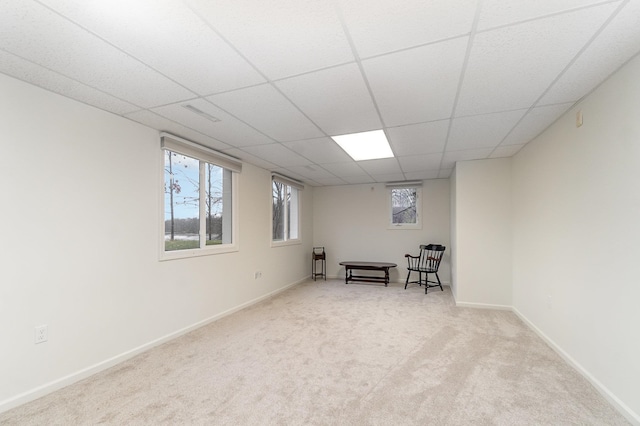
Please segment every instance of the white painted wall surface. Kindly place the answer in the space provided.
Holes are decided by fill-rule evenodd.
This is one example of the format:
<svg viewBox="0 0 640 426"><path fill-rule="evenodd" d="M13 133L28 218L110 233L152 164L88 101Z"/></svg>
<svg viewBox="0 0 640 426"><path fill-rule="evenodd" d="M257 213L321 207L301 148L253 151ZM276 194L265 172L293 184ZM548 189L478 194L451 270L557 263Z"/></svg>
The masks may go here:
<svg viewBox="0 0 640 426"><path fill-rule="evenodd" d="M106 365L110 360L292 284L308 276L312 236L312 187L303 191L303 245L270 248L271 180L268 171L246 164L239 180L239 252L159 262L158 248L161 151L158 132L138 124L10 78L0 74L0 116L3 186L0 218L3 228L0 249L0 411L82 376L77 372ZM34 345L34 326L48 324L49 342ZM262 271L262 279L254 280L254 271Z"/></svg>
<svg viewBox="0 0 640 426"><path fill-rule="evenodd" d="M456 224L457 206L456 199L457 201L456 188L457 184L456 177L456 170L455 167L450 177L450 238L451 244L450 253L450 258L451 288L454 300L457 300L457 240L458 240Z"/></svg>
<svg viewBox="0 0 640 426"><path fill-rule="evenodd" d="M397 263L398 267L391 270L390 280L395 281L404 281L406 277L406 264L405 253L417 255L421 244L440 243L447 247L439 275L443 283L450 284L450 270L449 179L444 179L423 181L422 192L422 204L423 227L419 230L388 230L389 216L389 195L385 184L351 185L314 188L314 214L313 233L315 246L325 246L327 253L327 275L334 277L344 277L344 268L339 265L340 261L352 260L371 261L383 261Z"/></svg>
<svg viewBox="0 0 640 426"><path fill-rule="evenodd" d="M640 77L640 58L636 57L514 157L513 169L514 219L514 307L581 368L589 377L609 391L611 398L635 413L635 421L640 423L640 267ZM583 112L584 126L576 128L574 115L579 109Z"/></svg>
<svg viewBox="0 0 640 426"><path fill-rule="evenodd" d="M511 287L512 239L511 216L511 159L506 158L498 159L458 162L455 169L455 215L453 219L456 232L455 248L456 252L456 302L460 304L484 306L511 306L512 300Z"/></svg>

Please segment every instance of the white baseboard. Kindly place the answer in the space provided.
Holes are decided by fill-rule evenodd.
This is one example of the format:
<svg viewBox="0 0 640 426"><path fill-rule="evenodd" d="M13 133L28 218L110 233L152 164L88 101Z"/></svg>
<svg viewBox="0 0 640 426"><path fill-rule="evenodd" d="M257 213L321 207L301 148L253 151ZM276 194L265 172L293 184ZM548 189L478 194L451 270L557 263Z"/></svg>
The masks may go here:
<svg viewBox="0 0 640 426"><path fill-rule="evenodd" d="M457 307L464 307L480 309L508 310L510 311L514 308L510 307L512 306L504 305L478 303L461 302L455 301Z"/></svg>
<svg viewBox="0 0 640 426"><path fill-rule="evenodd" d="M73 373L32 389L0 402L0 413L4 412L21 405L34 400L100 372L131 358L152 348L176 338L189 332L227 316L252 305L274 296L288 289L308 280L310 276L303 278L303 279L246 302L242 304L159 338L120 354Z"/></svg>
<svg viewBox="0 0 640 426"><path fill-rule="evenodd" d="M630 422L636 426L640 426L640 416L618 398L606 387L594 377L583 367L562 349L557 344L538 328L514 307L506 305L498 305L462 302L457 301L454 294L454 301L457 307L464 307L484 309L488 309L509 310L513 312L531 329L542 339L571 366L590 382L603 397L619 412Z"/></svg>
<svg viewBox="0 0 640 426"><path fill-rule="evenodd" d="M605 399L611 404L630 422L635 425L640 426L640 416L624 403L617 398L610 390L594 377L581 365L562 349L550 338L538 328L527 318L520 312L512 306L511 310L530 328L542 339L571 366L575 369L592 384Z"/></svg>
<svg viewBox="0 0 640 426"><path fill-rule="evenodd" d="M452 287L452 294L456 307L463 307L481 309L509 310L509 311L513 310L512 306L508 305L489 304L481 303L468 302L458 301L454 293Z"/></svg>

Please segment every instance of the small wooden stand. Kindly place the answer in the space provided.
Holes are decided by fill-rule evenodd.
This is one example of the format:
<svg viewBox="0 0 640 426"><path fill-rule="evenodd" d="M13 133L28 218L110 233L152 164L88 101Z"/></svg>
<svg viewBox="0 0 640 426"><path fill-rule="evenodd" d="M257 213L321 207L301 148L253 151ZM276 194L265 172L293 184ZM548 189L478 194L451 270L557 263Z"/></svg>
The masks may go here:
<svg viewBox="0 0 640 426"><path fill-rule="evenodd" d="M315 282L317 276L323 277L326 281L326 255L323 247L314 247L312 254L312 276ZM317 271L316 264L317 260L321 262L320 272Z"/></svg>

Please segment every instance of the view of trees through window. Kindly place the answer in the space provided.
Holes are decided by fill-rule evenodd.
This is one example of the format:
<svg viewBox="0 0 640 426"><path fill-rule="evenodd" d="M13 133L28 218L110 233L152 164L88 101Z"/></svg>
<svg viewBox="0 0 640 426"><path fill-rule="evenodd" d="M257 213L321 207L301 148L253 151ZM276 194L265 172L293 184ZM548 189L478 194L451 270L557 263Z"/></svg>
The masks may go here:
<svg viewBox="0 0 640 426"><path fill-rule="evenodd" d="M417 224L417 188L394 188L391 190L392 214L392 224Z"/></svg>
<svg viewBox="0 0 640 426"><path fill-rule="evenodd" d="M298 238L298 190L284 183L274 179L272 185L272 203L273 207L272 216L273 220L272 225L272 241L285 241Z"/></svg>
<svg viewBox="0 0 640 426"><path fill-rule="evenodd" d="M225 193L229 193L231 172L221 167L165 149L164 180L165 204L165 251L201 248L201 242L204 238L206 246L230 242L230 233L230 226L224 226L225 218L223 213L230 212L230 203L225 204ZM204 205L204 217L200 217L201 201ZM227 220L232 219L229 214Z"/></svg>

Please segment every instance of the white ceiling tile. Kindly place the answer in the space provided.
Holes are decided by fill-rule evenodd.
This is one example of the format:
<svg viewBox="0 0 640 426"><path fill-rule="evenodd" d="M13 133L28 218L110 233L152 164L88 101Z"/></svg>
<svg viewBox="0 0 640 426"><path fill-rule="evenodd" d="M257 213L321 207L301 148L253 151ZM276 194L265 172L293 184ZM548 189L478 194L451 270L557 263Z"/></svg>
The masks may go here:
<svg viewBox="0 0 640 426"><path fill-rule="evenodd" d="M342 179L349 184L357 184L372 183L374 180L370 177L367 175L363 175L359 176L351 176L343 177Z"/></svg>
<svg viewBox="0 0 640 426"><path fill-rule="evenodd" d="M607 77L621 66L631 57L640 51L640 1L630 1L624 7L621 12L615 17L598 37L545 95L540 102L546 104L578 101Z"/></svg>
<svg viewBox="0 0 640 426"><path fill-rule="evenodd" d="M326 170L330 172L334 175L342 178L353 177L368 177L367 173L354 161L349 161L349 162L330 164L322 164L322 167Z"/></svg>
<svg viewBox="0 0 640 426"><path fill-rule="evenodd" d="M141 107L149 107L173 102L192 97L192 92L174 82L46 8L34 2L19 1L15 7L3 7L3 12L0 16L0 48L73 79Z"/></svg>
<svg viewBox="0 0 640 426"><path fill-rule="evenodd" d="M393 51L469 33L471 29L476 9L477 0L441 0L437 1L411 0L404 0L400 2L392 2L385 0L343 0L339 4L351 36L359 54L363 58Z"/></svg>
<svg viewBox="0 0 640 426"><path fill-rule="evenodd" d="M400 167L396 158L388 158L386 159L381 159L361 161L358 162L358 165L368 173L372 175L403 173Z"/></svg>
<svg viewBox="0 0 640 426"><path fill-rule="evenodd" d="M447 118L451 115L461 70L467 46L468 37L461 38L370 59L362 62L367 77L386 126L393 126L437 120Z"/></svg>
<svg viewBox="0 0 640 426"><path fill-rule="evenodd" d="M118 114L122 114L138 110L139 108L127 102L117 98L55 72L18 57L16 55L0 50L0 72L14 77L24 81L104 110Z"/></svg>
<svg viewBox="0 0 640 426"><path fill-rule="evenodd" d="M383 128L359 68L356 64L348 64L276 82L276 84L285 94L294 103L326 133L333 136Z"/></svg>
<svg viewBox="0 0 640 426"><path fill-rule="evenodd" d="M492 153L493 149L491 148L485 148L481 149L477 149L461 151L456 151L446 152L443 157L441 165L441 169L450 169L454 167L457 161L464 161L487 158Z"/></svg>
<svg viewBox="0 0 640 426"><path fill-rule="evenodd" d="M302 166L312 164L310 161L302 157L279 143L274 143L276 144L244 147L243 150L249 153L281 167Z"/></svg>
<svg viewBox="0 0 640 426"><path fill-rule="evenodd" d="M372 176L376 182L398 182L407 180L404 174L400 173L395 173L393 174L376 174L372 175Z"/></svg>
<svg viewBox="0 0 640 426"><path fill-rule="evenodd" d="M443 152L447 136L449 124L449 120L440 120L432 122L408 125L388 128L386 132L393 151L396 156L402 156L427 154Z"/></svg>
<svg viewBox="0 0 640 426"><path fill-rule="evenodd" d="M513 145L501 146L497 147L494 151L488 158L493 158L510 157L517 153L524 145Z"/></svg>
<svg viewBox="0 0 640 426"><path fill-rule="evenodd" d="M266 84L206 97L210 101L264 133L279 141L292 141L323 136L322 132L289 101L270 84Z"/></svg>
<svg viewBox="0 0 640 426"><path fill-rule="evenodd" d="M310 139L301 141L287 142L282 144L302 156L307 158L318 164L348 162L350 158L331 138L323 137L324 138Z"/></svg>
<svg viewBox="0 0 640 426"><path fill-rule="evenodd" d="M332 3L324 0L239 0L224 2L212 2L208 0L188 0L190 4L237 49L271 79L278 79L334 65L350 62L354 60L349 44Z"/></svg>
<svg viewBox="0 0 640 426"><path fill-rule="evenodd" d="M177 104L169 105L153 109L154 112L165 117L183 124L193 129L217 139L235 147L240 147L273 143L272 139L264 135L221 110L210 103L202 99L195 99L190 101ZM215 122L185 108L184 105L190 105L220 120L221 121Z"/></svg>
<svg viewBox="0 0 640 426"><path fill-rule="evenodd" d="M440 169L439 173L438 174L438 178L449 178L453 170L454 169Z"/></svg>
<svg viewBox="0 0 640 426"><path fill-rule="evenodd" d="M616 5L607 4L595 7L477 34L471 52L455 115L470 115L526 108L537 100L598 29L614 9Z"/></svg>
<svg viewBox="0 0 640 426"><path fill-rule="evenodd" d="M403 157L398 157L398 160L402 169L405 174L408 172L419 172L435 170L437 171L440 165L442 157L441 153L436 154L418 155Z"/></svg>
<svg viewBox="0 0 640 426"><path fill-rule="evenodd" d="M453 120L447 146L447 150L454 151L489 147L493 148L500 144L505 137L509 132L524 115L527 111L527 109L520 110L456 118Z"/></svg>
<svg viewBox="0 0 640 426"><path fill-rule="evenodd" d="M477 29L481 30L539 17L590 5L596 3L601 3L603 0L538 0L534 1L526 0L513 0L509 1L499 0L483 0Z"/></svg>
<svg viewBox="0 0 640 426"><path fill-rule="evenodd" d="M205 145L218 150L224 150L230 148L230 145L192 129L147 110L143 110L124 115L125 117L155 129L168 132L189 140Z"/></svg>
<svg viewBox="0 0 640 426"><path fill-rule="evenodd" d="M574 104L566 103L564 104L543 106L535 108L528 112L522 120L503 141L503 145L515 145L527 143L538 135L556 120Z"/></svg>
<svg viewBox="0 0 640 426"><path fill-rule="evenodd" d="M181 2L149 0L115 0L107 2L93 1L73 1L43 0L44 3L150 66L201 95L207 95L222 91L253 85L266 81L261 75L233 49L210 29L206 24Z"/></svg>
<svg viewBox="0 0 640 426"><path fill-rule="evenodd" d="M304 166L288 166L287 168L295 173L318 182L323 179L334 179L337 177L317 165L306 165Z"/></svg>
<svg viewBox="0 0 640 426"><path fill-rule="evenodd" d="M329 186L344 185L348 183L344 180L339 178L332 177L334 178L317 179L315 181L324 186Z"/></svg>
<svg viewBox="0 0 640 426"><path fill-rule="evenodd" d="M267 170L273 170L279 167L278 166L261 158L255 156L246 152L241 149L237 148L231 148L223 151L227 154L257 166Z"/></svg>
<svg viewBox="0 0 640 426"><path fill-rule="evenodd" d="M439 177L439 171L437 170L432 170L428 171L408 172L405 173L406 180L420 180L435 179Z"/></svg>

